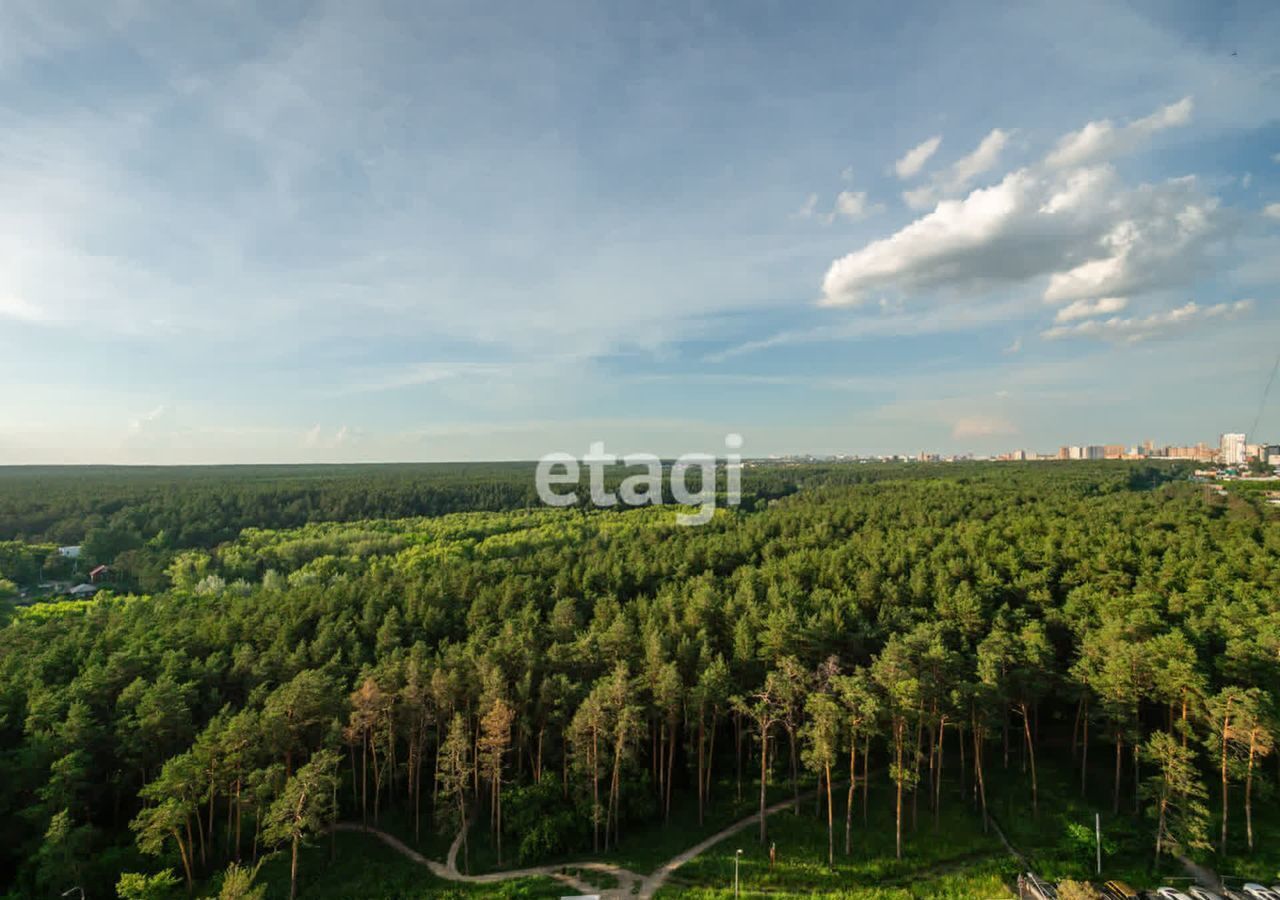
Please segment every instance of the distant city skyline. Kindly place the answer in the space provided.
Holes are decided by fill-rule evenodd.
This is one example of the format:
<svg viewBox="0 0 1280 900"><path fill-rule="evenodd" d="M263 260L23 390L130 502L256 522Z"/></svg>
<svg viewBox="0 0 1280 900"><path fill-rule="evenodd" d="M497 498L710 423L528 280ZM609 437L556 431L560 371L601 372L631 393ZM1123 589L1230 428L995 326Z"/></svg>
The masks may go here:
<svg viewBox="0 0 1280 900"><path fill-rule="evenodd" d="M620 453L715 451L726 432L744 435L743 455L940 452L992 455L1020 445L1048 450L1092 436L1149 435L1179 445L1252 426L1277 355L1280 280L1280 5L1254 0L1229 5L1076 3L708 4L473 6L232 2L190 10L149 2L17 2L0 10L0 129L0 463L283 463L530 459L603 441ZM1280 403L1272 398L1255 430L1280 437Z"/></svg>

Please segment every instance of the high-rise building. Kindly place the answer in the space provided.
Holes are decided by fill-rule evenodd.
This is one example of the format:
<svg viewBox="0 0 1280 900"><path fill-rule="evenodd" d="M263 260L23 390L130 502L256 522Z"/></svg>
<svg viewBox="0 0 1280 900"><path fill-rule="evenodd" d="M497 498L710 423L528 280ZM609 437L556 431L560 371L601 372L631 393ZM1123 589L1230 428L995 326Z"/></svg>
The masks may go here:
<svg viewBox="0 0 1280 900"><path fill-rule="evenodd" d="M1105 445L1104 450L1104 457L1107 459L1119 459L1123 457L1125 453L1125 449L1123 445Z"/></svg>
<svg viewBox="0 0 1280 900"><path fill-rule="evenodd" d="M1222 462L1227 465L1242 465L1246 460L1246 435L1242 433L1223 433L1220 439L1220 450Z"/></svg>
<svg viewBox="0 0 1280 900"><path fill-rule="evenodd" d="M1167 458L1180 459L1190 459L1203 462L1211 462L1219 453L1201 442L1193 446L1171 446L1164 448L1163 456Z"/></svg>
<svg viewBox="0 0 1280 900"><path fill-rule="evenodd" d="M1070 459L1075 460L1081 460L1086 458L1085 449L1078 445L1071 445L1068 449Z"/></svg>
<svg viewBox="0 0 1280 900"><path fill-rule="evenodd" d="M1089 445L1085 450L1085 458L1089 460L1101 460L1106 458L1106 448L1101 445Z"/></svg>

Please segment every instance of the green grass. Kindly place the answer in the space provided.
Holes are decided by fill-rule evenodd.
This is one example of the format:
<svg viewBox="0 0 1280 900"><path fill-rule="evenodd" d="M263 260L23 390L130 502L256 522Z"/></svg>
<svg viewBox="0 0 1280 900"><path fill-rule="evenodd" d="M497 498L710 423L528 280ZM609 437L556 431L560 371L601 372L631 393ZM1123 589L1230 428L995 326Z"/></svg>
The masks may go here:
<svg viewBox="0 0 1280 900"><path fill-rule="evenodd" d="M1274 792L1264 797L1254 796L1253 805L1254 850L1248 851L1243 804L1243 787L1234 784L1230 796L1232 807L1229 811L1229 829L1226 855L1211 851L1197 851L1193 855L1197 862L1212 868L1232 884L1253 881L1263 882L1269 885L1280 883L1280 812ZM1208 806L1216 814L1211 824L1209 836L1216 849L1221 827L1221 796L1219 787L1211 784Z"/></svg>
<svg viewBox="0 0 1280 900"><path fill-rule="evenodd" d="M853 885L830 889L771 888L765 891L751 886L742 888L744 896L766 896L770 898L796 898L818 896L848 900L949 900L1003 900L1014 896L1006 884L1010 877L1007 865L1000 863L988 863L972 867L961 873L921 877L904 886L861 886ZM686 900L704 900L733 897L732 885L721 888L699 887L666 887L657 895L661 898L682 898Z"/></svg>
<svg viewBox="0 0 1280 900"><path fill-rule="evenodd" d="M1154 867L1153 824L1147 819L1133 815L1133 789L1126 764L1119 814L1112 814L1112 759L1101 745L1094 748L1098 765L1091 765L1087 796L1081 796L1079 771L1065 759L1039 759L1040 816L1030 816L1030 778L1021 772L1017 753L1013 753L1009 770L1003 770L994 754L987 774L990 809L1012 844L1029 857L1036 871L1050 880L1065 878L1096 880L1093 837L1094 813L1100 813L1104 847L1101 880L1120 879L1140 889L1182 883L1187 874L1177 861L1164 857L1158 870ZM1251 880L1280 883L1280 810L1272 798L1254 798L1254 852L1247 851L1241 786L1232 785L1228 851L1224 856L1214 849L1193 851L1190 856L1234 885ZM1216 848L1220 825L1220 794L1210 778L1208 807L1213 812L1208 835Z"/></svg>
<svg viewBox="0 0 1280 900"><path fill-rule="evenodd" d="M744 892L750 895L878 898L1011 897L1007 884L1016 877L1017 866L993 834L984 834L979 817L953 794L945 796L937 826L922 795L916 828L912 830L909 801L904 814L903 859L895 858L893 793L885 775L873 776L867 825L862 822L860 797L855 803L852 854L843 855L843 795L836 800L836 856L834 868L828 868L826 818L816 818L812 801L802 804L801 814L779 813L769 819L770 841L777 844L777 864L770 869L767 847L759 845L754 828L723 841L675 872L661 896L711 897L732 895L735 850L743 849L739 875Z"/></svg>
<svg viewBox="0 0 1280 900"><path fill-rule="evenodd" d="M444 881L435 877L424 867L406 859L373 837L356 833L338 833L336 837L336 854L331 861L328 837L301 852L299 864L299 897L303 900L412 900L426 898L558 898L566 892L563 885L549 878L527 878L491 885L471 885ZM287 898L289 889L289 855L281 851L269 858L262 868L258 882L268 886L267 898Z"/></svg>
<svg viewBox="0 0 1280 900"><path fill-rule="evenodd" d="M1137 888L1154 887L1163 882L1152 868L1154 849L1151 828L1132 814L1132 784L1122 783L1121 812L1112 815L1112 783L1107 759L1098 746L1093 755L1099 757L1097 767L1091 766L1088 796L1081 796L1079 772L1067 761L1038 757L1039 813L1032 815L1030 774L1022 772L1018 752L1011 752L1009 769L1003 769L998 752L989 754L986 776L989 810L1012 845L1027 857L1038 874L1050 880L1122 880ZM1095 813L1100 814L1104 848L1101 879L1097 877L1094 835ZM1177 863L1166 859L1162 868L1166 874L1184 875Z"/></svg>
<svg viewBox="0 0 1280 900"><path fill-rule="evenodd" d="M612 863L644 876L667 861L718 831L758 811L758 785L744 779L741 802L737 801L734 781L730 779L717 783L712 792L712 804L705 812L703 825L698 825L696 797L688 794L673 797L670 819L665 825L661 820L622 829L620 846L607 852L593 853L589 848L569 855L534 861L526 865L571 865L578 862L599 861ZM496 854L486 822L474 823L470 836L470 871L476 874L526 866L516 860L513 848L504 848L503 866L498 867ZM769 785L766 801L771 804L791 796L790 781L785 779ZM444 859L450 838L435 858ZM801 792L813 786L801 783ZM459 853L459 868L463 864Z"/></svg>

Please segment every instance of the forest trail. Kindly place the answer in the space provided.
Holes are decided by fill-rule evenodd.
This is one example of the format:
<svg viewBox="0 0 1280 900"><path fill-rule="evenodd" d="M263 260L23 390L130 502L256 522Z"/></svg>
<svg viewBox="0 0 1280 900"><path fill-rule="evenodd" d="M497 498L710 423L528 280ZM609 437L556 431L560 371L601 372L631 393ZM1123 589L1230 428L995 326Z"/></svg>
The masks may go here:
<svg viewBox="0 0 1280 900"><path fill-rule="evenodd" d="M649 898L661 888L672 872L721 841L760 822L757 812L708 837L664 863L642 881L639 896L643 898ZM796 798L787 798L766 807L765 812L767 816L792 807ZM802 803L814 796L814 792L808 792L800 797Z"/></svg>
<svg viewBox="0 0 1280 900"><path fill-rule="evenodd" d="M456 854L461 842L461 836L455 839L450 851L447 864L443 864L427 858L391 834L375 827L352 822L343 822L333 824L333 830L345 832L366 833L376 838L414 863L427 867L433 875L444 880L474 883L489 883L518 878L544 876L555 878L583 894L595 893L596 889L574 877L559 871L558 866L545 866L476 875L464 875L456 869ZM597 863L580 864L577 868L597 868Z"/></svg>
<svg viewBox="0 0 1280 900"><path fill-rule="evenodd" d="M596 861L579 862L540 866L474 875L462 874L457 867L457 856L463 841L463 832L459 832L452 842L444 864L428 859L392 835L375 827L352 822L337 823L332 827L338 831L370 834L414 863L427 867L435 877L456 882L491 883L520 878L543 876L555 878L584 894L594 894L604 898L651 898L665 883L670 875L678 868L725 839L758 824L760 814L756 812L716 832L662 864L649 875L644 876L611 863ZM563 871L565 869L580 869L600 872L617 877L618 884L616 888L598 889ZM787 798L766 807L766 817L794 806L795 798ZM812 797L813 792L801 795L801 803Z"/></svg>

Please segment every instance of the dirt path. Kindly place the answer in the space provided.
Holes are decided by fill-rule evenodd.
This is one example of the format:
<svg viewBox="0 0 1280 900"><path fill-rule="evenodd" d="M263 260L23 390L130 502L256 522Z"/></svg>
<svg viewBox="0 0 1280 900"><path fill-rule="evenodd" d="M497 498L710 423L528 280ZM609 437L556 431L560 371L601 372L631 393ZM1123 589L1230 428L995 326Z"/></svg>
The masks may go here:
<svg viewBox="0 0 1280 900"><path fill-rule="evenodd" d="M661 888L672 872L718 843L760 822L758 812L719 831L679 854L660 866L642 881L639 896L643 898L649 898ZM788 798L765 808L766 815L771 815L793 806L795 802L794 798ZM814 797L814 791L801 796L801 803Z"/></svg>
<svg viewBox="0 0 1280 900"><path fill-rule="evenodd" d="M451 844L444 864L430 860L387 832L357 823L336 823L333 830L370 834L413 862L426 867L437 877L450 881L474 883L493 883L513 879L541 876L555 878L583 894L597 894L602 898L651 898L665 883L670 875L681 866L725 839L758 824L760 816L757 812L711 835L664 863L646 877L611 863L592 861L540 866L474 875L462 874L457 867L457 857L462 845L464 834L460 831ZM618 882L617 888L598 889L567 873L566 869L590 870L608 874L616 878ZM794 798L788 798L766 807L766 815L771 815L794 806ZM813 797L813 791L801 797L802 802Z"/></svg>
<svg viewBox="0 0 1280 900"><path fill-rule="evenodd" d="M359 823L344 823L335 823L333 830L369 834L415 863L427 867L433 875L444 880L473 883L491 883L511 879L542 876L554 878L570 886L579 893L588 894L597 892L591 885L561 871L562 866L545 866L476 875L461 874L456 867L456 855L461 842L461 834L454 842L450 849L447 863L443 864L426 858L391 834L371 826L367 827ZM581 864L576 868L596 868L598 864Z"/></svg>

